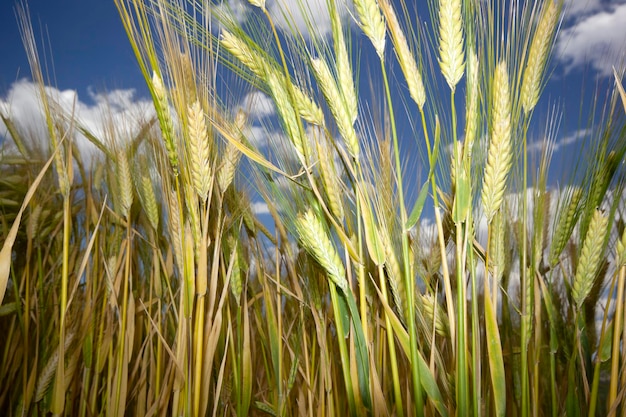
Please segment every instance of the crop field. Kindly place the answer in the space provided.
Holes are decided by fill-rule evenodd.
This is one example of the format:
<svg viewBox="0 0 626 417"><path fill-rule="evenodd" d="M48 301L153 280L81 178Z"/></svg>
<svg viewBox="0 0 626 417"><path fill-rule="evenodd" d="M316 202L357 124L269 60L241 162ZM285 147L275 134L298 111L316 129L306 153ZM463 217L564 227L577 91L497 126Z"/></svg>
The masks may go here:
<svg viewBox="0 0 626 417"><path fill-rule="evenodd" d="M553 53L565 10L562 1L431 0L415 4L401 0L300 0L300 11L275 11L278 1L249 0L247 20L238 19L237 10L207 2L183 0L114 0L151 100L151 116L126 125L110 114L104 134L81 122L50 93L30 15L22 8L19 19L46 129L38 133L16 122L11 112L0 107L0 116L7 133L0 147L0 414L10 416L553 416L626 415L626 197L626 94L622 86L624 70L616 60L606 96L594 95L590 113L579 115L588 135L559 178L551 164L560 135L560 111L537 111L553 67ZM328 28L316 21L319 3L328 14ZM95 150L87 156L76 143L80 138ZM242 107L241 96L256 97Z"/></svg>

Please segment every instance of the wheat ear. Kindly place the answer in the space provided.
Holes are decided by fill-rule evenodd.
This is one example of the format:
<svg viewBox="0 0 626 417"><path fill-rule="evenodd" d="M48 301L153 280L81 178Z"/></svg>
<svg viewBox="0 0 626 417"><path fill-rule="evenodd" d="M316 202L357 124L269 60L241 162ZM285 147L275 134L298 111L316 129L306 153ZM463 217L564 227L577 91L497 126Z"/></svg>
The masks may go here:
<svg viewBox="0 0 626 417"><path fill-rule="evenodd" d="M206 123L203 109L199 101L195 101L188 109L188 144L187 142L188 155L191 165L192 184L196 192L202 201L206 201L212 178L210 162L210 150Z"/></svg>
<svg viewBox="0 0 626 417"><path fill-rule="evenodd" d="M489 223L502 203L507 178L512 162L511 123L511 107L510 90L507 67L505 62L501 62L496 68L493 84L492 125L490 142L487 161L484 172L482 192L482 201L486 217Z"/></svg>
<svg viewBox="0 0 626 417"><path fill-rule="evenodd" d="M622 235L621 240L618 240L617 244L616 259L616 265L618 268L626 265L626 229L625 229Z"/></svg>
<svg viewBox="0 0 626 417"><path fill-rule="evenodd" d="M220 42L222 46L258 77L262 79L265 79L268 67L265 61L259 53L253 49L237 36L225 30L221 31L221 37Z"/></svg>
<svg viewBox="0 0 626 417"><path fill-rule="evenodd" d="M300 213L297 217L296 222L296 226L302 245L316 260L324 269L327 273L331 281L338 287L344 291L348 291L348 284L345 275L345 270L340 258L323 225L310 208L304 213Z"/></svg>
<svg viewBox="0 0 626 417"><path fill-rule="evenodd" d="M329 200L329 208L338 220L342 221L344 217L343 203L340 185L334 162L334 156L325 142L319 140L315 140L318 156L319 166L319 170L323 185Z"/></svg>
<svg viewBox="0 0 626 417"><path fill-rule="evenodd" d="M177 176L179 164L176 142L175 141L173 123L171 115L165 87L161 78L155 71L152 78L152 86L156 100L155 101L155 105L156 111L164 141L168 157L173 170Z"/></svg>
<svg viewBox="0 0 626 417"><path fill-rule="evenodd" d="M127 217L133 202L133 188L132 177L126 152L123 149L119 149L116 156L117 160L117 172L120 195L120 213L123 217Z"/></svg>
<svg viewBox="0 0 626 417"><path fill-rule="evenodd" d="M418 69L415 58L408 45L406 38L391 4L386 0L381 0L380 5L386 20L391 36L395 52L406 80L410 96L416 103L422 112L426 99L426 94L420 70Z"/></svg>
<svg viewBox="0 0 626 417"><path fill-rule="evenodd" d="M442 73L451 89L454 90L457 84L463 76L464 69L463 30L463 24L461 10L462 4L461 0L440 0L438 13L439 21L439 48L440 56L439 61Z"/></svg>
<svg viewBox="0 0 626 417"><path fill-rule="evenodd" d="M270 71L267 75L267 81L278 113L281 117L287 135L292 142L296 150L301 161L306 161L311 154L308 144L308 142L300 128L295 110L291 100L285 83L287 80L280 74L275 71Z"/></svg>
<svg viewBox="0 0 626 417"><path fill-rule="evenodd" d="M311 64L323 94L336 122L340 134L346 142L349 151L355 159L358 159L359 153L359 146L357 136L347 108L344 100L325 60L313 58Z"/></svg>
<svg viewBox="0 0 626 417"><path fill-rule="evenodd" d="M533 38L529 51L528 60L524 72L521 91L521 100L523 108L526 113L530 112L535 106L539 97L541 80L554 35L558 24L560 13L560 7L556 0L550 0L544 6L543 12Z"/></svg>
<svg viewBox="0 0 626 417"><path fill-rule="evenodd" d="M332 30L334 46L336 58L337 73L338 83L341 90L350 119L353 123L356 121L358 112L358 103L350 59L347 49L339 12L335 4L332 9Z"/></svg>
<svg viewBox="0 0 626 417"><path fill-rule="evenodd" d="M217 174L217 178L218 186L223 194L233 181L237 166L241 157L241 152L229 141L226 145L226 149L224 155L222 165L221 165ZM233 137L238 140L244 128L246 121L246 117L243 111L239 111L235 118L234 128L236 133Z"/></svg>
<svg viewBox="0 0 626 417"><path fill-rule="evenodd" d="M157 201L152 182L150 177L146 175L142 175L141 180L141 184L139 192L140 200L145 211L147 215L149 221L154 230L158 230L159 220L159 205Z"/></svg>
<svg viewBox="0 0 626 417"><path fill-rule="evenodd" d="M385 39L385 23L379 7L376 0L355 0L354 2L355 8L359 17L360 26L363 32L371 41L380 59L384 59Z"/></svg>
<svg viewBox="0 0 626 417"><path fill-rule="evenodd" d="M604 245L604 241L608 222L608 217L604 215L601 210L596 209L591 220L589 228L585 237L574 280L572 287L572 297L577 307L580 308L589 294L593 286L600 263Z"/></svg>
<svg viewBox="0 0 626 417"><path fill-rule="evenodd" d="M477 136L480 122L480 110L479 112L480 97L479 62L476 53L473 51L468 53L467 70L466 119L464 149L464 160L466 163L471 162L472 152L476 136Z"/></svg>
<svg viewBox="0 0 626 417"><path fill-rule="evenodd" d="M579 211L579 203L583 195L581 188L575 188L571 192L566 210L560 213L554 232L550 248L549 261L551 266L555 266L558 262L559 258L567 243L575 226Z"/></svg>

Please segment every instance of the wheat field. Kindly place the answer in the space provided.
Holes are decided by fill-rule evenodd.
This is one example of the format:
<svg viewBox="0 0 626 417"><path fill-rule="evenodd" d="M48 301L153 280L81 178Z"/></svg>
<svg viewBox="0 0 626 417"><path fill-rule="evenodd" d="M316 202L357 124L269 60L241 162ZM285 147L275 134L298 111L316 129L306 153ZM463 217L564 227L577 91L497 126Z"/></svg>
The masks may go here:
<svg viewBox="0 0 626 417"><path fill-rule="evenodd" d="M308 31L300 31L286 9L280 22L264 0L249 0L250 17L243 23L233 10L204 2L181 0L114 0L154 106L151 118L135 121L136 129L121 129L112 118L106 135L98 135L60 107L48 91L29 15L22 10L20 22L46 125L45 138L36 137L0 110L8 135L0 155L0 413L15 416L208 416L532 416L626 415L625 300L626 258L625 197L626 101L619 61L615 63L614 83L575 167L559 185L549 175L559 115L535 113L547 82L564 6L561 0L528 2L433 0L415 13L410 2L383 0L326 1L329 29L323 37L307 2L299 3ZM246 107L236 104L248 92L267 98L273 116L261 123L254 119L256 101ZM547 131L540 156L531 159L530 138L538 129ZM85 157L75 144L79 136L97 148L97 156Z"/></svg>

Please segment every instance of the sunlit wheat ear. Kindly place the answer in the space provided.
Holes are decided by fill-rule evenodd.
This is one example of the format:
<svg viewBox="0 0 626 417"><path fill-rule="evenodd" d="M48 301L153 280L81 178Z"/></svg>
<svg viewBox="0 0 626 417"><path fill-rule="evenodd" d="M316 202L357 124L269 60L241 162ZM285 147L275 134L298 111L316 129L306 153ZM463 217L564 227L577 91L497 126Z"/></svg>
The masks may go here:
<svg viewBox="0 0 626 417"><path fill-rule="evenodd" d="M617 244L616 255L616 266L619 267L626 266L626 229L625 229L622 235L621 240L618 240Z"/></svg>
<svg viewBox="0 0 626 417"><path fill-rule="evenodd" d="M321 140L316 140L315 142L318 154L319 170L324 189L328 198L330 210L337 219L342 221L344 217L343 203L342 198L342 192L340 187L338 175L334 163L334 155L327 144Z"/></svg>
<svg viewBox="0 0 626 417"><path fill-rule="evenodd" d="M233 181L238 164L241 157L241 152L229 141L227 142L222 162L217 174L217 180L220 191L224 193ZM232 136L237 140L239 139L242 131L243 131L246 121L246 115L241 111L239 111L235 118L234 128L236 133Z"/></svg>
<svg viewBox="0 0 626 417"><path fill-rule="evenodd" d="M534 34L532 43L529 50L528 59L524 72L521 91L521 100L523 108L526 113L530 112L535 106L539 98L541 86L541 81L545 66L553 40L554 34L558 25L561 7L559 0L550 0L544 6L541 18Z"/></svg>
<svg viewBox="0 0 626 417"><path fill-rule="evenodd" d="M162 80L158 74L154 71L152 79L152 87L156 98L155 107L160 126L161 132L164 140L167 153L170 163L175 174L178 174L179 163L178 158L177 147L175 141L173 123L171 115L165 87Z"/></svg>
<svg viewBox="0 0 626 417"><path fill-rule="evenodd" d="M577 307L580 308L589 294L594 284L595 279L601 260L604 245L604 241L607 230L608 216L605 216L601 210L596 209L590 223L589 228L585 237L574 280L572 287L572 297Z"/></svg>
<svg viewBox="0 0 626 417"><path fill-rule="evenodd" d="M305 213L301 213L297 216L296 223L297 231L303 246L316 260L324 269L333 283L344 291L347 291L348 285L345 275L345 270L340 258L334 246L328 236L326 230L321 222L316 216L312 210L308 209Z"/></svg>
<svg viewBox="0 0 626 417"><path fill-rule="evenodd" d="M455 89L456 85L463 76L464 68L464 53L463 46L464 40L462 14L462 4L461 0L440 0L438 13L439 21L439 61L442 73L451 89Z"/></svg>
<svg viewBox="0 0 626 417"><path fill-rule="evenodd" d="M117 170L117 176L119 185L120 197L119 201L120 203L120 213L122 217L127 217L133 202L133 186L131 173L128 160L126 153L123 149L119 149L116 156Z"/></svg>
<svg viewBox="0 0 626 417"><path fill-rule="evenodd" d="M466 108L466 121L464 147L464 160L471 163L472 151L479 127L481 116L479 111L480 97L479 62L476 53L473 51L468 53L467 66L467 85Z"/></svg>
<svg viewBox="0 0 626 417"><path fill-rule="evenodd" d="M333 5L331 14L332 31L337 70L338 83L345 101L346 106L352 123L356 121L358 113L358 107L357 96L353 76L352 68L343 31L340 14L337 5Z"/></svg>
<svg viewBox="0 0 626 417"><path fill-rule="evenodd" d="M142 175L141 180L139 194L142 205L150 223L154 230L158 230L159 220L159 208L151 178L146 175Z"/></svg>
<svg viewBox="0 0 626 417"><path fill-rule="evenodd" d="M360 26L363 32L371 41L380 59L384 59L385 39L385 24L379 7L376 0L355 0L354 5L358 15Z"/></svg>
<svg viewBox="0 0 626 417"><path fill-rule="evenodd" d="M406 38L391 4L386 0L381 0L380 5L387 22L396 55L403 73L406 80L410 96L416 102L421 112L426 100L426 94L420 70L418 69L415 58L408 45Z"/></svg>
<svg viewBox="0 0 626 417"><path fill-rule="evenodd" d="M359 146L356 132L347 109L345 105L345 101L341 95L336 83L326 62L322 59L312 58L311 64L318 82L328 105L335 119L340 134L345 141L349 151L354 158L358 160L359 152Z"/></svg>
<svg viewBox="0 0 626 417"><path fill-rule="evenodd" d="M250 4L259 8L262 10L265 10L265 0L248 0Z"/></svg>
<svg viewBox="0 0 626 417"><path fill-rule="evenodd" d="M209 156L210 158L210 149L204 112L199 101L195 101L188 109L188 137L187 150L191 168L192 183L195 190L202 201L206 201L212 177Z"/></svg>
<svg viewBox="0 0 626 417"><path fill-rule="evenodd" d="M258 77L262 79L265 79L268 68L267 64L260 54L253 49L241 39L233 34L225 30L221 31L221 37L220 42L222 46Z"/></svg>
<svg viewBox="0 0 626 417"><path fill-rule="evenodd" d="M323 112L319 106L313 100L309 95L296 86L294 86L293 91L296 104L300 116L306 121L314 125L323 126L325 121Z"/></svg>
<svg viewBox="0 0 626 417"><path fill-rule="evenodd" d="M501 205L506 186L506 181L512 162L511 117L511 108L510 89L506 62L502 62L497 65L493 82L493 102L491 112L492 122L490 142L486 166L484 172L482 192L482 201L486 217L489 223Z"/></svg>
<svg viewBox="0 0 626 417"><path fill-rule="evenodd" d="M568 205L565 211L560 212L554 232L550 248L549 259L550 265L554 266L559 262L559 258L569 239L574 228L579 210L579 203L583 195L581 188L577 188L572 190Z"/></svg>
<svg viewBox="0 0 626 417"><path fill-rule="evenodd" d="M304 137L303 132L299 126L297 116L285 84L286 80L283 76L275 71L270 71L267 75L267 82L271 92L277 111L284 125L285 132L293 144L301 161L305 161L310 157L311 153L309 146L308 140Z"/></svg>

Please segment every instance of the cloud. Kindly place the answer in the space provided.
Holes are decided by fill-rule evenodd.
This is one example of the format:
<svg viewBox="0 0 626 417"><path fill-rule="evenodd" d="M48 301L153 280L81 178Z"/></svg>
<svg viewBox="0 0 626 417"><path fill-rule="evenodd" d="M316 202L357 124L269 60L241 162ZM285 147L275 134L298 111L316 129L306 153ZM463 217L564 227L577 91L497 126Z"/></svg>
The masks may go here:
<svg viewBox="0 0 626 417"><path fill-rule="evenodd" d="M602 3L598 0L590 0L587 5L585 1L573 1L570 5L569 11L565 22L571 22L560 33L556 46L556 54L560 61L565 64L567 73L575 68L590 64L600 75L607 75L611 74L613 66L618 67L625 64L626 56L626 4L622 1L617 4Z"/></svg>
<svg viewBox="0 0 626 417"><path fill-rule="evenodd" d="M557 140L550 145L547 141L542 140L538 140L528 144L527 148L528 152L539 152L543 150L545 146L551 146L551 150L553 153L558 151L562 148L573 144L588 136L592 134L592 129L585 128L585 129L576 130L572 133Z"/></svg>
<svg viewBox="0 0 626 417"><path fill-rule="evenodd" d="M331 33L331 23L327 0L266 0L266 8L277 28L286 34L298 33L308 40L313 38L324 37ZM226 0L213 7L213 12L218 18L216 22L216 29L220 27L219 21L226 22L232 22L241 24L245 23L255 7L243 0ZM346 5L341 1L337 3L340 16L345 20L348 15Z"/></svg>
<svg viewBox="0 0 626 417"><path fill-rule="evenodd" d="M274 0L269 5L268 10L278 27L286 33L290 33L296 31L304 35L306 38L321 37L328 35L331 31L330 13L328 8L328 4L326 0ZM344 18L347 14L345 8L339 3L340 11Z"/></svg>
<svg viewBox="0 0 626 417"><path fill-rule="evenodd" d="M269 214L269 209L267 203L259 201L251 204L252 210L254 214L258 215Z"/></svg>
<svg viewBox="0 0 626 417"><path fill-rule="evenodd" d="M265 94L259 91L253 91L245 96L239 106L247 113L250 118L257 119L273 116L275 113L275 108L272 99Z"/></svg>
<svg viewBox="0 0 626 417"><path fill-rule="evenodd" d="M45 92L55 107L55 111L63 115L68 121L72 118L107 146L114 142L129 140L139 131L143 123L155 114L151 100L137 98L133 89L115 90L104 93L97 93L89 89L88 94L93 104L83 101L75 90L60 90L53 87L46 87ZM45 114L42 107L39 87L31 81L24 79L14 82L4 97L0 98L0 111L4 116L8 116L29 146L35 149L46 150L49 145L49 136L47 132ZM91 158L99 155L100 151L83 135L76 132L74 141L84 160L88 162ZM0 137L10 138L6 127L0 120ZM13 141L9 140L2 145L5 152L10 148Z"/></svg>

